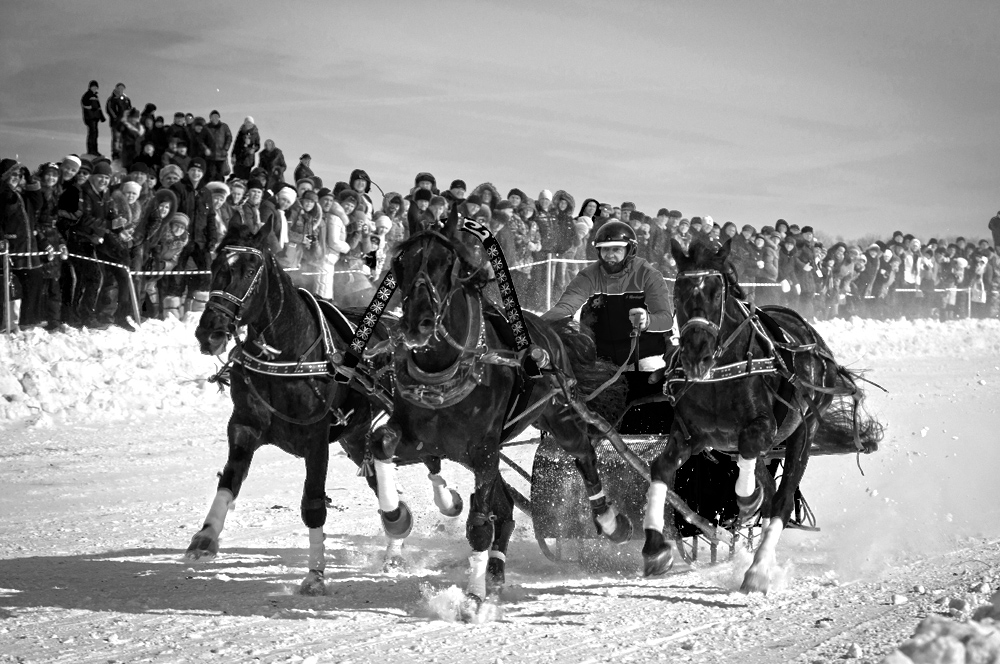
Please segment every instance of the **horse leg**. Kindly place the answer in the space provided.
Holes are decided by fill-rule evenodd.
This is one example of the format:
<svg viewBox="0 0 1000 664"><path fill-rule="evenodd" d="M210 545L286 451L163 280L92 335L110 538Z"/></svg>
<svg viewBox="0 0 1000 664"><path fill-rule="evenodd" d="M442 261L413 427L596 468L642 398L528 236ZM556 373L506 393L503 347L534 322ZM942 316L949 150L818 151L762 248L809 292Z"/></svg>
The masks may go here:
<svg viewBox="0 0 1000 664"><path fill-rule="evenodd" d="M513 517L513 500L508 491L506 485L498 473L493 493L493 505L495 518L493 542L489 552L489 559L487 564L486 591L489 597L498 597L502 591L505 584L505 574L506 552L515 524Z"/></svg>
<svg viewBox="0 0 1000 664"><path fill-rule="evenodd" d="M461 495L455 490L448 488L447 482L440 476L441 466L441 459L437 457L432 457L423 461L429 472L428 479L432 482L434 502L442 514L449 517L455 517L459 515L464 507Z"/></svg>
<svg viewBox="0 0 1000 664"><path fill-rule="evenodd" d="M376 479L376 489L379 505L379 511L384 531L388 539L387 548L383 557L385 571L404 566L402 555L403 540L411 533L413 521L411 511L405 502L400 500L395 480L395 466L393 456L401 434L398 426L390 421L374 433L371 448L374 462Z"/></svg>
<svg viewBox="0 0 1000 664"><path fill-rule="evenodd" d="M677 531L674 521L674 513L672 508L667 512L666 498L667 490L672 488L677 470L690 458L692 449L677 431L673 430L663 451L653 462L650 469L651 480L647 495L647 500L643 523L645 540L642 552L644 563L644 577L666 574L674 565L674 551L677 539Z"/></svg>
<svg viewBox="0 0 1000 664"><path fill-rule="evenodd" d="M309 447L305 457L306 473L300 510L302 521L309 530L309 563L308 572L300 587L300 595L325 595L324 575L325 571L325 537L323 529L327 514L327 498L325 490L325 484L328 467L329 445L324 436L318 437L314 436L315 440Z"/></svg>
<svg viewBox="0 0 1000 664"><path fill-rule="evenodd" d="M467 619L472 619L486 597L486 581L490 547L494 540L494 516L489 512L490 502L489 498L496 480L483 480L481 472L476 472L476 487L470 498L470 510L467 517L466 532L467 541L472 549L469 559L470 568L466 594L472 605L463 607L462 614Z"/></svg>
<svg viewBox="0 0 1000 664"><path fill-rule="evenodd" d="M229 449L227 461L218 483L217 492L201 530L194 535L184 557L189 560L214 559L219 550L219 539L228 513L239 494L243 482L248 474L254 453L259 445L260 431L248 425L234 423L230 421L228 428Z"/></svg>
<svg viewBox="0 0 1000 664"><path fill-rule="evenodd" d="M753 562L745 574L740 590L745 593L756 592L766 593L769 585L769 577L776 560L775 551L783 529L790 519L794 503L794 496L805 471L809 450L817 425L815 417L809 415L800 427L786 442L786 453L781 482L771 502L769 512L770 518L763 530L760 543L755 553Z"/></svg>
<svg viewBox="0 0 1000 664"><path fill-rule="evenodd" d="M738 438L739 457L736 462L739 472L735 485L735 490L739 512L739 522L744 523L760 511L764 495L763 487L756 480L756 467L761 455L772 447L775 424L773 416L769 411L756 416L740 430Z"/></svg>
<svg viewBox="0 0 1000 664"><path fill-rule="evenodd" d="M581 423L564 415L551 416L547 414L539 421L543 429L550 432L563 449L575 459L575 464L584 482L591 508L594 522L598 532L613 542L620 544L630 540L632 533L632 523L626 515L620 513L611 501L606 497L598 470L596 450Z"/></svg>

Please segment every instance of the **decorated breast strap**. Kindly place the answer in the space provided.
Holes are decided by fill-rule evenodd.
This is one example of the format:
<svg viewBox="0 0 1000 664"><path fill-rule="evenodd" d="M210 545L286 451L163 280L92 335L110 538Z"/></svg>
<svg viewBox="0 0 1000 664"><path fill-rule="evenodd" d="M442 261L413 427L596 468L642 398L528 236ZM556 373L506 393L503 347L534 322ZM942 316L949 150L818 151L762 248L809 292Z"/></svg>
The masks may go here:
<svg viewBox="0 0 1000 664"><path fill-rule="evenodd" d="M500 245L488 227L467 217L463 222L461 229L477 237L482 243L495 273L506 316L514 333L517 352L523 354L531 344L530 335L524 322L521 308L510 276L509 269ZM367 309L349 346L343 368L352 369L361 361L368 342L398 285L393 274L390 270L385 275Z"/></svg>

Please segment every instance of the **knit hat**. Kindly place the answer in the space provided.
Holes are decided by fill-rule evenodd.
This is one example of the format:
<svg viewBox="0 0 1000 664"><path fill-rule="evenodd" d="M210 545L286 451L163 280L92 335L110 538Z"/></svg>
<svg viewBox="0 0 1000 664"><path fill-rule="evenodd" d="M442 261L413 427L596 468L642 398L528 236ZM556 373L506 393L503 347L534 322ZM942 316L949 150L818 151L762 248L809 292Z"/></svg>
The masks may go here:
<svg viewBox="0 0 1000 664"><path fill-rule="evenodd" d="M414 201L422 201L420 200L430 201L434 194L429 190L420 188L413 195Z"/></svg>
<svg viewBox="0 0 1000 664"><path fill-rule="evenodd" d="M99 87L98 81L94 80L91 80L88 85L88 88L93 87Z"/></svg>
<svg viewBox="0 0 1000 664"><path fill-rule="evenodd" d="M757 231L756 230L753 226L749 224L744 224L741 230L743 232L755 233Z"/></svg>
<svg viewBox="0 0 1000 664"><path fill-rule="evenodd" d="M323 188L319 189L317 193L317 198L322 199L327 197L334 198L332 191L328 188Z"/></svg>
<svg viewBox="0 0 1000 664"><path fill-rule="evenodd" d="M472 194L466 198L466 202L472 204L481 205L483 204L482 199L478 194Z"/></svg>
<svg viewBox="0 0 1000 664"><path fill-rule="evenodd" d="M206 122L204 118L200 116L194 118L194 126L203 126L207 123Z"/></svg>
<svg viewBox="0 0 1000 664"><path fill-rule="evenodd" d="M75 164L78 168L82 165L82 161L78 156L74 154L70 154L63 158L62 163L67 163L67 162Z"/></svg>
<svg viewBox="0 0 1000 664"><path fill-rule="evenodd" d="M244 122L249 122L253 125L255 121L254 121L253 117L248 115L248 116L245 117Z"/></svg>
<svg viewBox="0 0 1000 664"><path fill-rule="evenodd" d="M248 181L247 186L247 191L254 190L254 189L263 191L265 189L265 185L263 181L259 179L253 178Z"/></svg>
<svg viewBox="0 0 1000 664"><path fill-rule="evenodd" d="M246 191L247 187L246 181L242 179L233 177L229 180L228 184L231 190L234 191L238 189L242 191Z"/></svg>
<svg viewBox="0 0 1000 664"><path fill-rule="evenodd" d="M512 210L513 206L509 200L502 200L497 203L495 208L497 211L504 210Z"/></svg>
<svg viewBox="0 0 1000 664"><path fill-rule="evenodd" d="M430 205L435 206L445 206L446 202L444 197L439 195L433 195L430 199ZM488 210L489 208L482 206L478 212L477 210L477 216L484 210Z"/></svg>
<svg viewBox="0 0 1000 664"><path fill-rule="evenodd" d="M93 168L93 164L88 160L82 160L79 169L78 173L83 173L88 174L92 172Z"/></svg>
<svg viewBox="0 0 1000 664"><path fill-rule="evenodd" d="M809 226L803 226L801 230L801 233L813 233L814 231L813 227Z"/></svg>
<svg viewBox="0 0 1000 664"><path fill-rule="evenodd" d="M318 203L319 198L316 192L312 190L308 190L302 193L301 200L303 201L307 200L311 200L314 202Z"/></svg>
<svg viewBox="0 0 1000 664"><path fill-rule="evenodd" d="M297 198L297 193L294 189L287 185L280 188L276 193L276 199L283 199L288 201L293 204Z"/></svg>
<svg viewBox="0 0 1000 664"><path fill-rule="evenodd" d="M670 210L666 208L662 208L660 209L659 209L656 216L659 217L661 216L668 217L670 216Z"/></svg>
<svg viewBox="0 0 1000 664"><path fill-rule="evenodd" d="M594 224L592 219L585 216L581 216L576 219L575 223L575 227L579 229L581 226L585 227L588 234L592 229Z"/></svg>
<svg viewBox="0 0 1000 664"><path fill-rule="evenodd" d="M392 221L387 215L383 214L374 221L376 232L381 231L386 231L386 232L392 228Z"/></svg>
<svg viewBox="0 0 1000 664"><path fill-rule="evenodd" d="M342 204L346 202L351 202L357 207L359 203L359 198L358 193L350 189L343 189L337 197L337 201Z"/></svg>
<svg viewBox="0 0 1000 664"><path fill-rule="evenodd" d="M206 184L205 188L213 194L221 194L225 197L229 196L231 192L230 187L224 183L216 181L213 181Z"/></svg>
<svg viewBox="0 0 1000 664"><path fill-rule="evenodd" d="M138 183L131 181L127 181L122 184L120 188L123 193L129 193L131 192L137 195L141 194L141 187Z"/></svg>
<svg viewBox="0 0 1000 664"><path fill-rule="evenodd" d="M101 175L110 177L113 173L110 163L106 161L98 161L94 166L92 171L93 175ZM0 170L4 170L1 167Z"/></svg>
<svg viewBox="0 0 1000 664"><path fill-rule="evenodd" d="M136 162L132 164L129 170L130 173L140 173L148 176L150 174L150 170L147 164L143 162Z"/></svg>
<svg viewBox="0 0 1000 664"><path fill-rule="evenodd" d="M311 159L311 155L307 154L309 153L305 153L301 155L300 160Z"/></svg>
<svg viewBox="0 0 1000 664"><path fill-rule="evenodd" d="M553 195L551 190L544 189L539 193L538 200L545 199L551 201Z"/></svg>
<svg viewBox="0 0 1000 664"><path fill-rule="evenodd" d="M189 162L188 170L194 168L199 168L204 172L206 169L206 164L204 159L200 157L196 157Z"/></svg>
<svg viewBox="0 0 1000 664"><path fill-rule="evenodd" d="M181 225L186 228L190 226L190 221L189 217L185 214L180 212L175 212L170 219L169 224L172 225Z"/></svg>
<svg viewBox="0 0 1000 664"><path fill-rule="evenodd" d="M466 184L463 180L457 179L453 181L449 187L449 189L453 189L458 188L463 190L467 190Z"/></svg>

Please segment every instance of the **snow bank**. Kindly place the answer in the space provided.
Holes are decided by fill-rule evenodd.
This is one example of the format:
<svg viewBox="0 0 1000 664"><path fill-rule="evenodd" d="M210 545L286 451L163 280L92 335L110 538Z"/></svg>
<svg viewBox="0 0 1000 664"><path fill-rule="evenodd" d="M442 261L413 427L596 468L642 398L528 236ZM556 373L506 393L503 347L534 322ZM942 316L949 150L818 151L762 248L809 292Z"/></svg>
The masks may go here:
<svg viewBox="0 0 1000 664"><path fill-rule="evenodd" d="M932 614L920 622L912 638L906 641L896 650L882 660L880 664L950 664L954 662L1000 662L1000 624L996 621L1000 616L1000 592L992 598L992 602L977 609L971 620L962 618L961 613L955 609L951 611L958 619Z"/></svg>
<svg viewBox="0 0 1000 664"><path fill-rule="evenodd" d="M76 422L119 420L147 412L173 410L228 401L228 396L206 381L219 367L219 360L200 354L194 335L195 322L153 321L145 322L139 331L131 333L116 327L105 330L70 330L64 333L49 333L39 328L6 336L0 333L0 422L25 420L38 425L64 420Z"/></svg>
<svg viewBox="0 0 1000 664"><path fill-rule="evenodd" d="M195 321L149 321L135 334L114 327L104 331L80 330L52 334L36 329L0 337L0 422L25 420L43 425L54 420L92 421L124 419L145 412L224 403L229 398L206 380L219 367L218 359L200 355L194 335ZM862 361L870 369L877 360L911 357L980 357L1000 355L1000 320L925 321L879 321L856 319L819 322L818 329L841 361L851 367Z"/></svg>

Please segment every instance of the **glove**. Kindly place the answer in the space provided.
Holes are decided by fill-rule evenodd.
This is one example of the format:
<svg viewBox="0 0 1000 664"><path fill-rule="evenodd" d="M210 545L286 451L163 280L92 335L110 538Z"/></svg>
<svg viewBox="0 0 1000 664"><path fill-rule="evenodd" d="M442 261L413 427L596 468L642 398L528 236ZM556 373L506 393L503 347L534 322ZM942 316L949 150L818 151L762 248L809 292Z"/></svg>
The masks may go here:
<svg viewBox="0 0 1000 664"><path fill-rule="evenodd" d="M808 264L803 267L804 271L808 272L812 270L813 269L812 265Z"/></svg>
<svg viewBox="0 0 1000 664"><path fill-rule="evenodd" d="M632 324L633 328L641 332L647 329L649 325L649 316L647 310L643 308L634 308L629 310L629 318Z"/></svg>
<svg viewBox="0 0 1000 664"><path fill-rule="evenodd" d="M797 294L797 295L801 295L801 285L799 284L795 284L795 290Z"/></svg>
<svg viewBox="0 0 1000 664"><path fill-rule="evenodd" d="M781 289L783 293L788 293L791 289L791 285L787 279L780 281L781 285Z"/></svg>
<svg viewBox="0 0 1000 664"><path fill-rule="evenodd" d="M756 263L756 264L759 269L763 269L765 265L764 261L760 260L759 259Z"/></svg>

